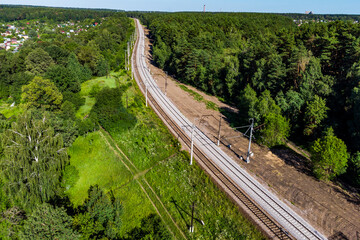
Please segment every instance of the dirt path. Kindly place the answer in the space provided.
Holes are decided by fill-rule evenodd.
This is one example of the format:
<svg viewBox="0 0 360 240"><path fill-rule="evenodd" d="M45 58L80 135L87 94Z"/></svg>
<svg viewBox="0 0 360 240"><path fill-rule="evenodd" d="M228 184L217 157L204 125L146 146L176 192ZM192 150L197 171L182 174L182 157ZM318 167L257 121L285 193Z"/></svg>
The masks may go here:
<svg viewBox="0 0 360 240"><path fill-rule="evenodd" d="M174 220L171 215L168 211L159 197L147 181L144 176L152 168L139 172L135 166L130 160L122 151L118 146L109 133L107 132L101 126L101 131L99 131L101 136L105 141L108 146L115 154L119 158L122 163L129 171L133 176L133 180L137 182L142 190L149 200L159 216L165 224L172 235L173 235L174 239L178 239L178 234L174 234L174 226L183 239L187 239L186 235L183 232ZM132 170L123 160L124 157L129 163L136 171ZM154 199L151 198L150 195L155 195L155 201L159 202L160 208L154 203ZM174 225L171 227L167 224L170 222ZM145 188L141 182L142 181L147 185ZM151 190L151 194L145 189L147 188ZM165 211L165 216L160 213ZM116 148L116 149L111 145L113 144ZM103 132L107 135L106 137ZM169 159L167 158L162 161ZM109 139L111 142L110 144Z"/></svg>
<svg viewBox="0 0 360 240"><path fill-rule="evenodd" d="M222 126L221 134L223 138L237 136L239 136L227 141L226 144L231 144L231 150L222 143L221 148L249 172L253 173L254 177L270 190L275 193L295 211L300 215L306 219L315 227L331 239L357 239L357 232L360 232L360 197L358 193L354 192L348 192L333 184L319 181L312 176L311 172L306 163L308 159L288 149L284 149L271 151L267 148L254 144L252 146L252 151L254 155L249 165L240 160L238 156L245 156L247 151L248 140L232 129L228 119L217 110L206 109L205 103L197 101L187 92L181 89L178 82L170 77L168 77L167 95L171 100L190 121L205 115L202 119L201 124L197 122L197 126L215 142L217 139L219 120L220 116L224 118ZM164 72L156 67L152 63L152 58L150 53L151 45L150 41L146 39L147 51L147 60L153 77L157 82L159 86L164 86L166 76ZM205 100L214 102L217 106L230 112L236 113L238 110L221 102L215 97L207 95L190 86L187 87L203 96Z"/></svg>

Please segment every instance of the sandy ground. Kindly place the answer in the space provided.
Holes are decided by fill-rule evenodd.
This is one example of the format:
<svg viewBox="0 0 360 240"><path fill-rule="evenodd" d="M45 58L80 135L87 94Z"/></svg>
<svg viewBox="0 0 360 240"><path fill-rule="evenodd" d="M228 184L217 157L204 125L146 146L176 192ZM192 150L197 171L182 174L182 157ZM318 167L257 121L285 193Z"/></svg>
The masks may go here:
<svg viewBox="0 0 360 240"><path fill-rule="evenodd" d="M252 144L252 151L254 155L249 164L241 160L238 156L246 156L248 144L248 139L244 137L236 131L229 127L229 123L226 118L218 111L206 109L205 103L196 101L190 94L182 90L179 86L179 82L168 76L168 80L167 95L186 117L192 121L196 118L202 118L201 122L196 120L197 126L212 139L216 142L218 133L219 118L223 117L221 132L223 138L235 136L240 136L225 141L221 144L221 148L242 166L250 172L269 189L277 195L301 216L308 220L315 228L331 239L360 239L360 198L358 193L344 190L335 184L319 181L312 176L311 172L305 164L308 160L293 151L284 149L271 151L265 147L254 144ZM148 62L153 77L157 82L160 87L164 92L165 80L166 76L164 72L152 64L151 51L151 44L148 38L146 39ZM219 101L216 97L209 96L201 92L190 86L187 87L201 94L205 99L216 103L218 107L227 109L237 113L236 109ZM231 150L226 146L231 143Z"/></svg>

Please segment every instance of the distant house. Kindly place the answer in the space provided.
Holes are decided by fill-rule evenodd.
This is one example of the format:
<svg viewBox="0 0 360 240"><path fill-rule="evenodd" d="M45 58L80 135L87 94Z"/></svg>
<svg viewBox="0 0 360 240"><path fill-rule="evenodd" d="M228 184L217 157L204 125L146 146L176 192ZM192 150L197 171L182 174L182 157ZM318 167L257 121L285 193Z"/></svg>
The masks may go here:
<svg viewBox="0 0 360 240"><path fill-rule="evenodd" d="M312 15L313 13L313 11L306 11L305 14L307 14Z"/></svg>

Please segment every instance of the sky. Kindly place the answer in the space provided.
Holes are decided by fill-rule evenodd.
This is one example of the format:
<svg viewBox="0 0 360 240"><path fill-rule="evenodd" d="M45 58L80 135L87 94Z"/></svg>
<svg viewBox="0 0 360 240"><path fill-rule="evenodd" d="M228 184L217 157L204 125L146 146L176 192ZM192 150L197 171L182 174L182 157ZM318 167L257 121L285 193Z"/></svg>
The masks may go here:
<svg viewBox="0 0 360 240"><path fill-rule="evenodd" d="M275 0L271 1L265 0L150 0L65 0L0 0L0 4L10 4L33 5L45 6L66 7L93 8L101 8L116 9L130 11L134 10L145 11L166 11L170 12L183 11L203 11L203 6L206 5L206 11L219 12L260 12L283 13L305 13L305 11L312 11L316 14L360 14L360 0L299 0L295 1L291 0Z"/></svg>

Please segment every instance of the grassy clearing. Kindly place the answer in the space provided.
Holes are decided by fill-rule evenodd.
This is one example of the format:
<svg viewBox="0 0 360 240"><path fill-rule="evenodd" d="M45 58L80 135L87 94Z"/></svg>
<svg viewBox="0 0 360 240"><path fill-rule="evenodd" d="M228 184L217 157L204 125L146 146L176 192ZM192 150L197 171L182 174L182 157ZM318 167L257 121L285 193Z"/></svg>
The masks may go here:
<svg viewBox="0 0 360 240"><path fill-rule="evenodd" d="M101 136L99 132L89 133L86 137L80 136L77 139L70 148L68 152L71 158L70 165L66 170L68 173L65 172L65 179L64 183L67 190L66 191L72 203L76 205L81 205L87 196L88 187L97 184L105 190L110 190L120 186L131 180L132 177L130 173L121 163L118 156L115 155L114 152L109 149Z"/></svg>
<svg viewBox="0 0 360 240"><path fill-rule="evenodd" d="M109 78L104 77L100 77L89 80L81 84L81 88L80 95L81 96L85 98L85 104L82 106L80 108L76 113L76 117L82 119L87 116L90 112L95 103L95 99L94 95L103 88L106 87L113 88L117 87L116 78L114 73L112 73Z"/></svg>
<svg viewBox="0 0 360 240"><path fill-rule="evenodd" d="M156 213L156 212L146 195L145 195L137 181L131 181L126 185L114 190L114 196L121 201L123 208L123 213L121 217L122 221L122 226L120 230L121 235L125 235L129 231L136 227L139 227L141 224L141 219L142 219L152 213Z"/></svg>
<svg viewBox="0 0 360 240"><path fill-rule="evenodd" d="M89 114L91 110L95 103L95 98L89 97L90 96L85 96L85 104L79 108L79 109L76 113L76 117L82 119L87 115Z"/></svg>
<svg viewBox="0 0 360 240"><path fill-rule="evenodd" d="M93 89L98 87L100 89L105 87L114 88L116 87L116 81L113 74L112 75L111 73L109 78L105 77L100 77L89 80L81 84L81 90L80 95L83 96L88 96Z"/></svg>
<svg viewBox="0 0 360 240"><path fill-rule="evenodd" d="M123 235L134 228L140 226L142 219L155 212L155 210L147 197L143 192L136 180L134 181L132 175L122 163L122 159L111 150L106 143L99 132L93 132L84 137L78 137L77 139L69 150L69 154L71 158L70 164L66 169L64 175L64 184L67 190L65 192L69 197L72 203L76 206L82 205L87 196L87 192L90 186L97 184L106 192L112 190L116 198L120 200L123 206L122 225L120 231Z"/></svg>
<svg viewBox="0 0 360 240"><path fill-rule="evenodd" d="M148 195L156 206L159 212L161 217L166 224L170 229L171 232L176 239L184 239L185 237L183 232L177 227L177 223L173 221L171 214L169 213L164 205L161 201L156 193L144 178L143 177L138 181L141 181L142 185L146 191Z"/></svg>
<svg viewBox="0 0 360 240"><path fill-rule="evenodd" d="M138 90L128 78L120 78L120 84L129 86L122 97L123 105L126 106L126 96L128 99L128 106L127 111L136 117L136 123L134 120L134 126L130 126L129 122L123 121L119 121L116 128L111 129L107 129L115 141L116 143L140 171L144 170L149 168L158 162L170 156L176 152L175 144L175 140L158 117L148 107L147 109L139 94Z"/></svg>
<svg viewBox="0 0 360 240"><path fill-rule="evenodd" d="M174 157L166 161L160 163L145 175L146 178L166 207L183 231L189 238L198 239L264 239L260 232L246 219L240 214L236 206L214 185L206 174L196 165L190 166L188 163L188 158L182 154L179 154ZM190 206L194 200L196 204L195 217L205 221L205 227L195 221L195 232L191 237L188 231L188 227L191 217L191 210Z"/></svg>
<svg viewBox="0 0 360 240"><path fill-rule="evenodd" d="M207 109L210 109L218 111L218 107L215 103L211 101L205 100L203 96L202 96L198 93L190 89L186 86L182 84L177 85L183 90L189 93L196 101L203 102L205 103Z"/></svg>

